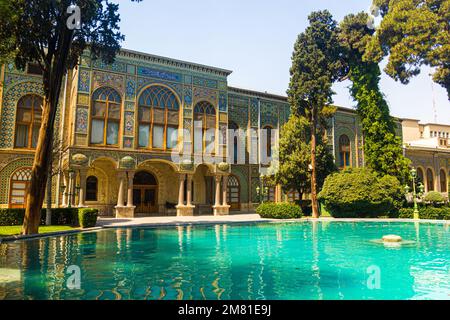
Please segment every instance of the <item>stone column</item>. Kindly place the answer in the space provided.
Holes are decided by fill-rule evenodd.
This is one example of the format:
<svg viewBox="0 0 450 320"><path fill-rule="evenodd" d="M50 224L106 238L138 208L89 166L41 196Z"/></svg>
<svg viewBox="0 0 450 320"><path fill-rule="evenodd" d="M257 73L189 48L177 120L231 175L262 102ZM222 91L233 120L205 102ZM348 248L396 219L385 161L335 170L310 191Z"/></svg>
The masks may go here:
<svg viewBox="0 0 450 320"><path fill-rule="evenodd" d="M69 195L68 193L69 198L68 200L71 207L75 206L74 205L75 191L75 173L74 171L70 171L69 174Z"/></svg>
<svg viewBox="0 0 450 320"><path fill-rule="evenodd" d="M222 195L223 199L222 200L223 202L223 206L227 206L227 198L228 176L224 176L223 178L222 187Z"/></svg>
<svg viewBox="0 0 450 320"><path fill-rule="evenodd" d="M186 206L188 206L188 207L192 205L192 175L187 175L187 192Z"/></svg>
<svg viewBox="0 0 450 320"><path fill-rule="evenodd" d="M184 182L186 178L186 176L187 175L183 174L181 176L180 174L179 185L179 193L178 202L178 206L184 206Z"/></svg>
<svg viewBox="0 0 450 320"><path fill-rule="evenodd" d="M63 207L67 207L68 203L69 181L68 172L64 172L62 177L64 182L63 181L64 189L62 193L62 202L61 206Z"/></svg>
<svg viewBox="0 0 450 320"><path fill-rule="evenodd" d="M221 205L220 202L220 184L222 176L218 175L216 176L215 177L215 207L219 207Z"/></svg>
<svg viewBox="0 0 450 320"><path fill-rule="evenodd" d="M124 207L124 185L125 179L123 171L118 174L119 184L118 199L117 203L117 207Z"/></svg>
<svg viewBox="0 0 450 320"><path fill-rule="evenodd" d="M127 207L134 207L133 200L133 186L134 172L130 171L128 171L127 174L128 179L128 183L127 188L128 186L127 203Z"/></svg>
<svg viewBox="0 0 450 320"><path fill-rule="evenodd" d="M80 186L79 195L79 200L78 207L82 208L87 206L85 204L86 186L86 182L87 170L80 170L79 173Z"/></svg>

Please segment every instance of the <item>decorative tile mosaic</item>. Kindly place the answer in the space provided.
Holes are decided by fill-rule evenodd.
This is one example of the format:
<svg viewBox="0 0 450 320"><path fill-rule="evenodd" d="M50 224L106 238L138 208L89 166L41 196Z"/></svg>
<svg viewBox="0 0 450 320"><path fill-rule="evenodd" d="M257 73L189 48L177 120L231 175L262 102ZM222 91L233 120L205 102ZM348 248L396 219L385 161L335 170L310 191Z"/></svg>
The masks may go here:
<svg viewBox="0 0 450 320"><path fill-rule="evenodd" d="M87 134L88 122L88 110L87 108L78 106L77 108L76 115L76 122L75 129L76 133Z"/></svg>
<svg viewBox="0 0 450 320"><path fill-rule="evenodd" d="M229 120L235 122L238 126L238 127L242 129L246 129L248 125L248 108L246 107L238 107L231 105L230 104L229 109L228 116Z"/></svg>
<svg viewBox="0 0 450 320"><path fill-rule="evenodd" d="M169 81L180 82L182 81L182 75L178 73L174 73L172 72L159 70L147 67L139 66L138 65L137 72L138 75L148 77L160 79Z"/></svg>
<svg viewBox="0 0 450 320"><path fill-rule="evenodd" d="M79 93L81 94L78 94L78 102L76 102L80 105L88 106L89 105L89 101L90 97L89 95L83 94Z"/></svg>
<svg viewBox="0 0 450 320"><path fill-rule="evenodd" d="M136 92L136 82L134 78L135 77L127 77L126 84L126 99L131 100L135 100Z"/></svg>
<svg viewBox="0 0 450 320"><path fill-rule="evenodd" d="M101 59L96 59L98 60L93 60L92 63L93 68L103 69L105 70L123 73L126 73L127 69L127 64L121 61L117 61L117 60L113 63L112 64L108 64L104 63Z"/></svg>
<svg viewBox="0 0 450 320"><path fill-rule="evenodd" d="M198 77L194 77L193 79L193 83L195 86L199 86L215 89L219 88L218 87L218 81L216 80L209 79Z"/></svg>
<svg viewBox="0 0 450 320"><path fill-rule="evenodd" d="M124 76L115 74L102 72L98 71L94 71L93 79L94 83L94 90L100 87L108 86L114 88L118 90L120 94L123 94L124 90Z"/></svg>
<svg viewBox="0 0 450 320"><path fill-rule="evenodd" d="M184 117L191 118L192 118L192 109L184 109Z"/></svg>
<svg viewBox="0 0 450 320"><path fill-rule="evenodd" d="M184 98L185 108L192 108L192 89L189 87L184 87L183 94L184 94Z"/></svg>
<svg viewBox="0 0 450 320"><path fill-rule="evenodd" d="M125 101L125 110L128 111L135 111L135 102L133 101Z"/></svg>
<svg viewBox="0 0 450 320"><path fill-rule="evenodd" d="M15 74L11 74L9 73L5 75L4 86L5 88L9 88L12 85L14 85L22 81L29 81L30 78L25 75Z"/></svg>
<svg viewBox="0 0 450 320"><path fill-rule="evenodd" d="M128 74L132 74L135 75L136 73L136 66L128 64L127 65L127 72Z"/></svg>
<svg viewBox="0 0 450 320"><path fill-rule="evenodd" d="M91 58L87 56L82 56L80 59L80 65L86 67L90 67L91 63Z"/></svg>
<svg viewBox="0 0 450 320"><path fill-rule="evenodd" d="M258 101L255 97L254 99L251 99L250 106L251 126L254 127L258 127Z"/></svg>
<svg viewBox="0 0 450 320"><path fill-rule="evenodd" d="M203 88L199 88L198 87L194 88L194 97L196 102L201 100L205 99L215 104L217 99L217 92L213 90Z"/></svg>
<svg viewBox="0 0 450 320"><path fill-rule="evenodd" d="M221 90L226 91L227 89L227 82L221 81L219 81L218 84L218 89Z"/></svg>
<svg viewBox="0 0 450 320"><path fill-rule="evenodd" d="M134 112L127 112L129 111L125 112L124 119L125 123L124 124L124 135L129 136L133 136L134 134Z"/></svg>
<svg viewBox="0 0 450 320"><path fill-rule="evenodd" d="M225 92L220 92L219 95L219 110L223 112L227 112L228 106L227 96Z"/></svg>
<svg viewBox="0 0 450 320"><path fill-rule="evenodd" d="M123 140L123 147L129 149L133 148L133 143L134 139L129 137L124 137Z"/></svg>
<svg viewBox="0 0 450 320"><path fill-rule="evenodd" d="M192 84L192 76L190 75L185 75L184 78L184 83L187 84Z"/></svg>
<svg viewBox="0 0 450 320"><path fill-rule="evenodd" d="M80 69L78 79L78 91L80 92L84 92L89 93L90 87L90 71L86 70Z"/></svg>
<svg viewBox="0 0 450 320"><path fill-rule="evenodd" d="M19 99L23 96L27 94L34 94L43 95L42 84L38 82L21 82L11 87L4 92L3 104L1 118L0 127L2 134L0 134L0 148L13 148L14 132L15 121L16 111L16 105Z"/></svg>
<svg viewBox="0 0 450 320"><path fill-rule="evenodd" d="M278 127L278 106L269 102L262 101L261 104L261 126L263 127L267 125L270 125L274 127L274 128Z"/></svg>
<svg viewBox="0 0 450 320"><path fill-rule="evenodd" d="M176 92L178 96L178 98L182 96L182 85L165 81L152 79L146 78L138 78L137 86L138 88L137 92L139 93L145 87L152 84L163 84L167 86Z"/></svg>

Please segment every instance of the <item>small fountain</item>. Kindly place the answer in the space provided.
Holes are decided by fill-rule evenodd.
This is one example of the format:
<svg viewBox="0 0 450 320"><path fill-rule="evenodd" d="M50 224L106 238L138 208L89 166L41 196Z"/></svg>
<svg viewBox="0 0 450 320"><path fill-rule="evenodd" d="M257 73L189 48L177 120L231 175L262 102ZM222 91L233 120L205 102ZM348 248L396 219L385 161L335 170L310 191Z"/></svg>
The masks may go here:
<svg viewBox="0 0 450 320"><path fill-rule="evenodd" d="M386 235L381 238L383 239L370 240L373 242L377 244L382 244L386 247L394 248L398 248L405 245L410 245L415 244L415 241L405 240L403 240L401 236L395 235Z"/></svg>

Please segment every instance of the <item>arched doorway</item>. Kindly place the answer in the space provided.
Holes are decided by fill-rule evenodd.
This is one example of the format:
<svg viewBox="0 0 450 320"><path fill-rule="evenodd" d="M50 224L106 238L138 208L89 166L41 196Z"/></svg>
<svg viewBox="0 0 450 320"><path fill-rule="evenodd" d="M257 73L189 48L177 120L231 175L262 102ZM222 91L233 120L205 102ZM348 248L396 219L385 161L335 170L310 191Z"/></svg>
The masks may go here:
<svg viewBox="0 0 450 320"><path fill-rule="evenodd" d="M227 193L227 201L230 206L230 210L235 211L239 211L240 209L240 185L239 181L237 177L233 175L228 176Z"/></svg>
<svg viewBox="0 0 450 320"><path fill-rule="evenodd" d="M158 201L157 197L158 193L158 184L156 179L154 175L146 171L140 171L135 174L133 181L133 202L136 207L135 212L138 213L153 213L158 212Z"/></svg>
<svg viewBox="0 0 450 320"><path fill-rule="evenodd" d="M10 193L9 208L26 208L26 195L31 179L31 168L20 168L12 174L10 182Z"/></svg>

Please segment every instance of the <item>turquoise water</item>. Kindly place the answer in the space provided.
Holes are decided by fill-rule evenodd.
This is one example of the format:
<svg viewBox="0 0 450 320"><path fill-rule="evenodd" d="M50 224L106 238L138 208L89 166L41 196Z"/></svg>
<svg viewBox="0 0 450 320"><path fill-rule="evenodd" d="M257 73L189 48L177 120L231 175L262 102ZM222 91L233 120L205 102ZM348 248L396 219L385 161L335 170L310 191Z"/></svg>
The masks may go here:
<svg viewBox="0 0 450 320"><path fill-rule="evenodd" d="M301 222L289 223L172 227L153 229L113 229L97 232L11 243L0 245L0 299L450 299L450 260L449 225L388 222ZM396 234L414 243L397 248L389 248L371 241L387 234ZM72 265L79 266L81 278L79 290L68 271ZM67 282L75 285L75 289L68 289Z"/></svg>

